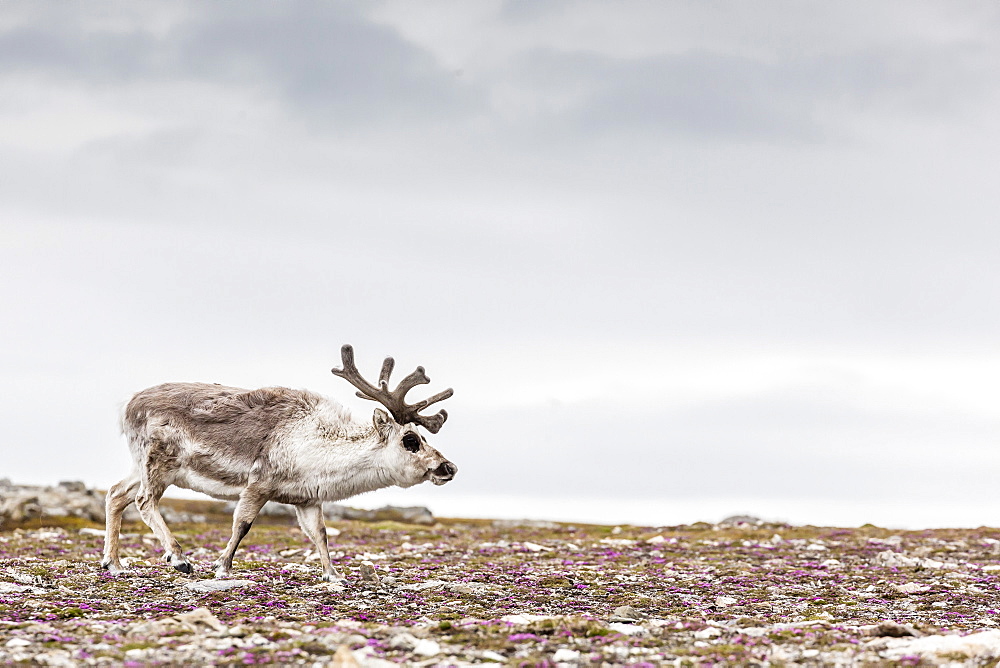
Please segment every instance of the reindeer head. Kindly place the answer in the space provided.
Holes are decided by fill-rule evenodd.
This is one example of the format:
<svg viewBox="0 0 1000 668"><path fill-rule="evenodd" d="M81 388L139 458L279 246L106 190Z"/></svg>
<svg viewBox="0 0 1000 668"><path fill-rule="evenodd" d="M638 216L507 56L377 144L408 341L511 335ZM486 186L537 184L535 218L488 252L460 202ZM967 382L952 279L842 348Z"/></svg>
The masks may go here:
<svg viewBox="0 0 1000 668"><path fill-rule="evenodd" d="M402 380L394 390L388 390L388 381L394 366L393 357L387 357L383 363L377 387L365 380L355 366L353 348L345 344L341 349L343 369L331 369L333 374L343 378L357 388L357 396L381 403L390 413L375 408L373 419L374 427L389 450L388 459L397 465L395 469L399 474L399 487L408 487L428 480L438 486L452 480L458 468L429 445L416 426L422 426L432 433L437 433L447 418L447 412L443 409L431 416L420 415L418 411L452 396L453 392L450 388L412 405L405 403L405 394L416 385L429 383L429 379L421 366Z"/></svg>

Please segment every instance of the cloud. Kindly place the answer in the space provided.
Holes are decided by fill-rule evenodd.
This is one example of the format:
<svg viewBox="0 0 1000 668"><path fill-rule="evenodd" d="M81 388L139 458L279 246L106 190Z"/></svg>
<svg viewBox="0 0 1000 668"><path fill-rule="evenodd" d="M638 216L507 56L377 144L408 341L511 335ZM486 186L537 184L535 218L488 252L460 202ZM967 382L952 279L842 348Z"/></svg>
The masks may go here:
<svg viewBox="0 0 1000 668"><path fill-rule="evenodd" d="M0 62L7 74L24 73L64 80L87 81L96 86L128 86L139 82L194 80L250 89L264 88L286 105L293 114L322 115L325 127L395 121L442 120L476 105L476 93L450 72L443 70L428 53L406 42L392 30L369 22L349 2L332 5L294 1L275 5L263 2L242 3L239 13L220 6L186 5L187 10L167 31L153 32L141 20L122 26L88 22L87 8L77 8L61 19L17 25L0 32Z"/></svg>

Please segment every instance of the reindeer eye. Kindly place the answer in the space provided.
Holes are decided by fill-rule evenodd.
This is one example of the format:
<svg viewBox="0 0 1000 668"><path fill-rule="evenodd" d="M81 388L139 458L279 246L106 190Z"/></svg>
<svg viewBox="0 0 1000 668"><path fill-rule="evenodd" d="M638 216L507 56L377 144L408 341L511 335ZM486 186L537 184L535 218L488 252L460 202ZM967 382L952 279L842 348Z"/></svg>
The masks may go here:
<svg viewBox="0 0 1000 668"><path fill-rule="evenodd" d="M420 438L411 432L403 435L402 442L403 446L410 452L417 452L420 448Z"/></svg>

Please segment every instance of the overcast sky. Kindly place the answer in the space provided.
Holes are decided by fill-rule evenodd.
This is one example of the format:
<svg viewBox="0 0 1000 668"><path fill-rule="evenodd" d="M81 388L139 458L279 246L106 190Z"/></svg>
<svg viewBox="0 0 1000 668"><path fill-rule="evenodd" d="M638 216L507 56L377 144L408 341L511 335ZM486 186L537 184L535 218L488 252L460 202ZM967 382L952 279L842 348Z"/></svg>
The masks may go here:
<svg viewBox="0 0 1000 668"><path fill-rule="evenodd" d="M33 484L73 478L106 487L128 472L128 454L116 428L119 407L133 391L169 380L308 387L371 413L330 370L348 341L369 374L391 353L402 371L424 364L436 390L454 386L449 423L431 441L461 467L453 484L357 500L424 503L440 514L480 513L655 523L712 519L729 512L755 512L804 522L1000 524L1000 503L994 482L1000 469L1000 279L1000 7L989 2L529 2L1 3L0 12L0 349L3 476Z"/></svg>

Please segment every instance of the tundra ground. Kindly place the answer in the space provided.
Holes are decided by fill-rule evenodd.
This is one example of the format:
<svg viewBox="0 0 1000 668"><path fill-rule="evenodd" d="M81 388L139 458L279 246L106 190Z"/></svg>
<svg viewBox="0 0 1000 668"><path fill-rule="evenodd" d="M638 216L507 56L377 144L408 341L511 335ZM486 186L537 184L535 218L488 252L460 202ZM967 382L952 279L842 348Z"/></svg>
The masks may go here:
<svg viewBox="0 0 1000 668"><path fill-rule="evenodd" d="M843 529L773 525L634 527L443 520L432 526L351 522L332 523L331 547L345 582L321 583L318 561L298 528L278 524L255 526L239 550L228 590L218 590L209 565L229 537L224 518L211 517L207 524L182 524L173 528L199 570L188 577L161 561L162 551L142 524L124 528L123 553L130 561L127 575L111 575L98 569L103 540L99 526L79 519L0 531L0 661L56 665L245 664L370 665L462 665L491 662L513 665L934 665L938 664L997 665L1000 648L1000 529L895 532L873 527Z"/></svg>

